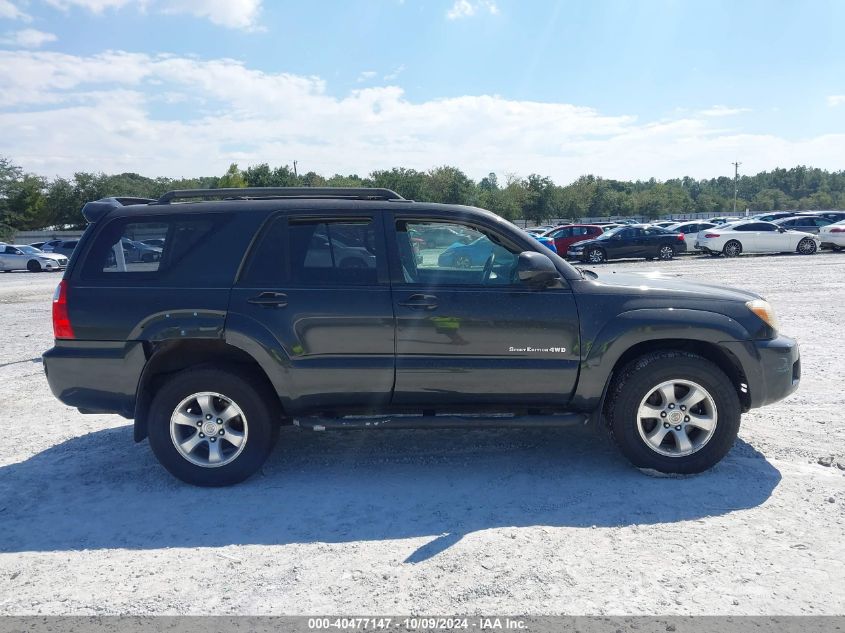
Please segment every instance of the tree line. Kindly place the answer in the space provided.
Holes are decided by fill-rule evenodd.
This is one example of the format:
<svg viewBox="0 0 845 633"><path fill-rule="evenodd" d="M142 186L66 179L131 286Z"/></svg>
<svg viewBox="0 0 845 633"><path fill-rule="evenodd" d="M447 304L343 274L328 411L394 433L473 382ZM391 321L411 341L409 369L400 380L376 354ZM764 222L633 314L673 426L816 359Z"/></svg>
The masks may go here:
<svg viewBox="0 0 845 633"><path fill-rule="evenodd" d="M549 178L534 173L525 178L510 174L502 181L493 172L476 182L455 166L441 166L425 171L399 167L374 171L366 176L336 174L328 178L315 172L300 174L287 165L272 167L265 163L242 169L233 163L223 175L187 179L151 178L132 173L113 174L78 172L71 178L49 178L26 172L9 158L0 157L0 237L13 231L52 228L78 229L84 227L81 209L85 202L109 196L132 196L156 198L167 191L175 189L263 186L291 186L386 187L412 200L472 205L486 208L509 220L522 219L539 223L548 219L617 216L631 216L649 218L694 213L727 214L733 211L734 179L727 176L700 180L688 177L666 180L622 181L585 174L566 186L556 184ZM739 178L737 208L758 211L805 209L845 209L845 172L799 166L786 169L777 169Z"/></svg>

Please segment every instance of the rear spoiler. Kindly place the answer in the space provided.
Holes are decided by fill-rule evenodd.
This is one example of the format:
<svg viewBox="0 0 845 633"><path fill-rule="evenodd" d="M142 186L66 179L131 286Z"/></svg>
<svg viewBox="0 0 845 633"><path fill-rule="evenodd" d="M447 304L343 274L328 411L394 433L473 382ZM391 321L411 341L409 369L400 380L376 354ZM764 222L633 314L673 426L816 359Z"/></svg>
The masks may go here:
<svg viewBox="0 0 845 633"><path fill-rule="evenodd" d="M133 205L149 204L156 201L151 199L136 197L107 197L99 200L86 203L82 209L82 214L89 223L94 223L101 219L110 211L116 208Z"/></svg>

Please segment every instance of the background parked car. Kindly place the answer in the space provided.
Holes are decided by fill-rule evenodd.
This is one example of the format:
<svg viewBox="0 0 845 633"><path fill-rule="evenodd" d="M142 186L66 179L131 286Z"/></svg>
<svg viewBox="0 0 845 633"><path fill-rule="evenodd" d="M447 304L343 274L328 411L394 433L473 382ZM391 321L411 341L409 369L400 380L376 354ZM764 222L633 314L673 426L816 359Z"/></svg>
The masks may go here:
<svg viewBox="0 0 845 633"><path fill-rule="evenodd" d="M749 217L749 220L753 219L761 221L770 222L784 218L792 217L798 214L794 211L783 211L781 212L773 212L757 214Z"/></svg>
<svg viewBox="0 0 845 633"><path fill-rule="evenodd" d="M559 252L558 251L553 238L542 235L528 234L555 253Z"/></svg>
<svg viewBox="0 0 845 633"><path fill-rule="evenodd" d="M60 239L54 239L41 243L38 247L38 243L30 245L45 252L53 252L54 249L62 244L64 240Z"/></svg>
<svg viewBox="0 0 845 633"><path fill-rule="evenodd" d="M672 225L676 223L677 221L673 219L668 220L663 220L650 223L652 226L656 226L662 228L667 228Z"/></svg>
<svg viewBox="0 0 845 633"><path fill-rule="evenodd" d="M79 240L77 238L72 240L60 240L57 245L53 246L51 252L63 255L68 258L70 257L78 244Z"/></svg>
<svg viewBox="0 0 845 633"><path fill-rule="evenodd" d="M487 237L481 236L467 244L453 244L438 256L438 266L442 267L457 268L470 268L483 267L492 253L494 245Z"/></svg>
<svg viewBox="0 0 845 633"><path fill-rule="evenodd" d="M417 237L423 240L424 244L423 248L435 248L447 246L457 243L468 243L473 239L467 235L456 230L454 228L440 225L433 225L431 226L423 226L414 232L413 237Z"/></svg>
<svg viewBox="0 0 845 633"><path fill-rule="evenodd" d="M714 224L719 225L737 221L741 220L741 218L732 216L716 216L718 217L710 218L708 221Z"/></svg>
<svg viewBox="0 0 845 633"><path fill-rule="evenodd" d="M28 245L34 248L36 248L43 251L42 245L43 247L44 243L45 242L35 242L37 243L32 243Z"/></svg>
<svg viewBox="0 0 845 633"><path fill-rule="evenodd" d="M570 225L554 227L543 235L553 239L556 248L556 252L560 254L566 254L570 246L574 243L591 239L595 239L603 233L602 227L597 225L585 224L574 224Z"/></svg>
<svg viewBox="0 0 845 633"><path fill-rule="evenodd" d="M21 270L27 270L31 272L50 271L57 271L63 269L67 266L67 258L61 255L53 253L46 253L29 245L6 245L0 246L0 270L6 271Z"/></svg>
<svg viewBox="0 0 845 633"><path fill-rule="evenodd" d="M753 220L746 220L718 226L701 232L696 236L695 248L716 256L723 254L727 257L735 257L745 253L764 253L797 252L808 255L817 252L820 241L817 236L803 232L788 230L773 223Z"/></svg>
<svg viewBox="0 0 845 633"><path fill-rule="evenodd" d="M596 239L574 243L566 254L571 258L593 263L601 263L610 259L631 258L661 259L668 260L687 249L685 239L683 234L648 225L637 225L633 226L624 226L607 232Z"/></svg>
<svg viewBox="0 0 845 633"><path fill-rule="evenodd" d="M833 221L820 216L806 215L788 217L775 220L772 223L782 228L809 233L818 233L820 228L832 223Z"/></svg>
<svg viewBox="0 0 845 633"><path fill-rule="evenodd" d="M141 241L144 245L162 248L164 247L165 239L161 238L151 239Z"/></svg>
<svg viewBox="0 0 845 633"><path fill-rule="evenodd" d="M819 232L819 237L821 242L820 246L823 248L831 248L832 250L839 251L845 248L845 220L844 220L822 227Z"/></svg>
<svg viewBox="0 0 845 633"><path fill-rule="evenodd" d="M690 220L677 223L664 227L668 230L674 232L683 233L685 236L691 234L696 234L702 230L716 226L716 225L711 222L705 221L694 221Z"/></svg>
<svg viewBox="0 0 845 633"><path fill-rule="evenodd" d="M808 211L802 212L797 215L806 215L826 218L833 222L837 222L845 220L845 211Z"/></svg>

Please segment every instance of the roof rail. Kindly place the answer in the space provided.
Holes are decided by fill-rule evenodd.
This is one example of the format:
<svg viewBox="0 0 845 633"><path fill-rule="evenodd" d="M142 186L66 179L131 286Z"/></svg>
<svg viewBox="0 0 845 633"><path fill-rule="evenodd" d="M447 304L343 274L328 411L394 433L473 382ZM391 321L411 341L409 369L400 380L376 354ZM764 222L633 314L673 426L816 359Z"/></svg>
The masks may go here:
<svg viewBox="0 0 845 633"><path fill-rule="evenodd" d="M146 198L134 197L107 197L99 200L86 203L83 207L82 212L86 220L90 223L94 223L106 215L110 210L120 207L141 204L149 204L155 202L155 200Z"/></svg>
<svg viewBox="0 0 845 633"><path fill-rule="evenodd" d="M241 199L264 198L301 198L305 199L324 198L331 199L335 198L361 200L405 200L397 193L387 188L321 187L250 187L246 188L229 188L178 190L167 192L158 199L158 204L169 204L172 200L200 198L220 198Z"/></svg>

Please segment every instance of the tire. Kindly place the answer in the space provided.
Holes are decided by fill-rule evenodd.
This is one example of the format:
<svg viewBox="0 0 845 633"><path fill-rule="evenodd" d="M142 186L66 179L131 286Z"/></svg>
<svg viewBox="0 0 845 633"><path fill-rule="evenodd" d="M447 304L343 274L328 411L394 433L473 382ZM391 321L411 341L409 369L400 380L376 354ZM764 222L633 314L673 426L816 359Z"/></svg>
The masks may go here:
<svg viewBox="0 0 845 633"><path fill-rule="evenodd" d="M153 397L148 416L148 432L151 448L157 459L172 475L189 484L206 487L226 486L238 483L248 478L262 466L277 441L281 413L274 394L249 372L240 372L204 365L181 371L168 380ZM194 447L187 456L175 446L177 442L194 441ZM229 410L228 404L234 404L238 414L230 416L224 424L219 422ZM184 418L190 423L174 423L171 418L176 419L178 411L186 411ZM223 458L220 465L213 465L212 448ZM208 425L218 429L216 437L203 432ZM192 433L193 418L204 425ZM235 439L239 434L241 445L225 439L228 435ZM209 409L222 417L209 419ZM192 399L195 394L202 394L204 407L197 398Z"/></svg>
<svg viewBox="0 0 845 633"><path fill-rule="evenodd" d="M724 245L722 253L727 257L737 257L741 254L743 250L742 245L738 240L730 240Z"/></svg>
<svg viewBox="0 0 845 633"><path fill-rule="evenodd" d="M674 248L670 245L664 245L660 247L658 255L660 259L665 261L674 259L675 253Z"/></svg>
<svg viewBox="0 0 845 633"><path fill-rule="evenodd" d="M832 245L831 248L834 252L838 252L842 251L842 247L837 245Z"/></svg>
<svg viewBox="0 0 845 633"><path fill-rule="evenodd" d="M586 253L586 260L590 263L594 264L605 263L607 260L606 252L600 248L591 248Z"/></svg>
<svg viewBox="0 0 845 633"><path fill-rule="evenodd" d="M740 426L741 404L735 387L725 373L711 361L692 353L667 351L642 356L625 366L612 383L605 411L611 432L621 451L634 466L666 473L691 474L707 470L720 461L732 447ZM691 386L707 397L682 412L684 398L692 392ZM669 391L675 395L675 402L666 401L657 387L671 384ZM696 418L702 422L686 422L689 417ZM698 426L706 423L713 427L709 430ZM686 448L680 437L685 437L689 444ZM653 410L656 417L647 416Z"/></svg>
<svg viewBox="0 0 845 633"><path fill-rule="evenodd" d="M27 263L27 270L31 272L36 273L41 272L42 268L39 262L35 260L29 260Z"/></svg>
<svg viewBox="0 0 845 633"><path fill-rule="evenodd" d="M803 238L798 244L796 251L800 254L805 255L811 255L816 253L818 249L817 245L814 239L810 238Z"/></svg>

